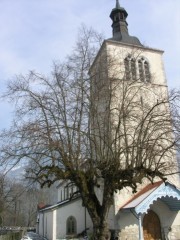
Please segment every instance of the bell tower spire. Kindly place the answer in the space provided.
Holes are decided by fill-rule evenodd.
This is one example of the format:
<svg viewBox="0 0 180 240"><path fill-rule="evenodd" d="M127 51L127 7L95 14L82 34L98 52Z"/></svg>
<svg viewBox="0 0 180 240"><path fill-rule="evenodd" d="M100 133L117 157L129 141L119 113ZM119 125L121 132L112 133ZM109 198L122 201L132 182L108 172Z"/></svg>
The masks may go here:
<svg viewBox="0 0 180 240"><path fill-rule="evenodd" d="M113 22L112 24L113 34L113 38L118 39L120 40L122 37L122 32L126 32L128 35L128 27L127 29L128 23L127 25L126 19L128 15L128 14L125 9L120 6L119 0L116 0L116 5L114 9L112 9L110 16Z"/></svg>
<svg viewBox="0 0 180 240"><path fill-rule="evenodd" d="M116 8L120 8L120 5L119 0L116 0Z"/></svg>
<svg viewBox="0 0 180 240"><path fill-rule="evenodd" d="M116 0L116 3L115 8L113 8L111 12L110 17L112 20L112 33L113 35L112 40L118 41L130 44L138 45L142 45L138 39L134 37L131 37L128 32L128 24L126 20L128 14L124 8L120 6L119 0Z"/></svg>

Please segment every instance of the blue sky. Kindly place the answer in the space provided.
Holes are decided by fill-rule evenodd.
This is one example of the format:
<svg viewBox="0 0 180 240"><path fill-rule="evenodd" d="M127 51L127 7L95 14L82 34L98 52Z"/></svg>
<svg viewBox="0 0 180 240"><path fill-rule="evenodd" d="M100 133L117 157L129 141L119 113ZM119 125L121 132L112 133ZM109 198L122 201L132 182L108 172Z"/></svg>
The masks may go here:
<svg viewBox="0 0 180 240"><path fill-rule="evenodd" d="M51 71L52 60L61 60L71 51L76 40L78 29L83 22L86 26L91 26L98 31L103 32L106 38L111 37L111 20L109 16L111 9L115 7L115 0L0 0L0 94L5 88L7 81L16 75L21 73L26 74L30 70L35 70L46 74ZM180 0L120 0L120 4L124 7L129 14L127 19L130 34L138 37L142 43L150 47L161 49L165 51L164 58L165 69L169 87L173 88L180 86L180 58ZM6 102L0 102L0 129L8 126L11 120L10 112L13 111Z"/></svg>

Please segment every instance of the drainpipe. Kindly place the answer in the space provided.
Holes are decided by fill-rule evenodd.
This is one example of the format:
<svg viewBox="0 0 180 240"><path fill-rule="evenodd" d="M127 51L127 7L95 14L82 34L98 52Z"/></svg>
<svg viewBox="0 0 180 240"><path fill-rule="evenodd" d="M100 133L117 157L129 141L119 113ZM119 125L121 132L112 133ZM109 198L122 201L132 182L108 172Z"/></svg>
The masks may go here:
<svg viewBox="0 0 180 240"><path fill-rule="evenodd" d="M86 216L86 206L85 208L85 232L87 227Z"/></svg>
<svg viewBox="0 0 180 240"><path fill-rule="evenodd" d="M45 233L44 228L44 210L43 212L43 237L45 237L44 231Z"/></svg>
<svg viewBox="0 0 180 240"><path fill-rule="evenodd" d="M140 214L142 213L138 214L138 219L139 225L138 223L139 227L139 240L144 240L143 232L142 223L142 214Z"/></svg>

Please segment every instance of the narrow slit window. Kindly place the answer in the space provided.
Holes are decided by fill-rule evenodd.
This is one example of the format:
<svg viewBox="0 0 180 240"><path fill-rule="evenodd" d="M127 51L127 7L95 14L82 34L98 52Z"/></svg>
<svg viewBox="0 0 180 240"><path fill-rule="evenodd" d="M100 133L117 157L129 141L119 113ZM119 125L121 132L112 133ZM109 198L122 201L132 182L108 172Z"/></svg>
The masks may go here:
<svg viewBox="0 0 180 240"><path fill-rule="evenodd" d="M124 20L124 14L122 13L120 13L120 19L123 20Z"/></svg>
<svg viewBox="0 0 180 240"><path fill-rule="evenodd" d="M66 187L66 191L67 199L69 199L69 187Z"/></svg>
<svg viewBox="0 0 180 240"><path fill-rule="evenodd" d="M61 196L60 199L61 197L60 201L63 201L63 191L61 189Z"/></svg>

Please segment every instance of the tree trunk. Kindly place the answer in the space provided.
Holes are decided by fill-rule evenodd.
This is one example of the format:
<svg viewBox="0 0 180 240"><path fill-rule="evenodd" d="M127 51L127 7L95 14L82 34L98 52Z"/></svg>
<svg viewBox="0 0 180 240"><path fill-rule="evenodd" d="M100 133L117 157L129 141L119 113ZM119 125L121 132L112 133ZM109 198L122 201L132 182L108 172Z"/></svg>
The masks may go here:
<svg viewBox="0 0 180 240"><path fill-rule="evenodd" d="M93 223L93 240L110 240L110 233L108 223L108 216L109 210L113 203L113 192L111 188L109 191L110 185L105 183L104 181L103 197L101 205L96 194L95 193L94 188L92 188L93 184L87 184L86 186L89 191L87 192L90 193L88 198L82 194L83 203L87 210L90 216Z"/></svg>
<svg viewBox="0 0 180 240"><path fill-rule="evenodd" d="M94 231L93 238L95 240L110 240L110 233L107 222L105 221L101 221L98 223L94 223L93 226L93 231L94 229L93 233Z"/></svg>

